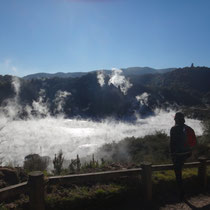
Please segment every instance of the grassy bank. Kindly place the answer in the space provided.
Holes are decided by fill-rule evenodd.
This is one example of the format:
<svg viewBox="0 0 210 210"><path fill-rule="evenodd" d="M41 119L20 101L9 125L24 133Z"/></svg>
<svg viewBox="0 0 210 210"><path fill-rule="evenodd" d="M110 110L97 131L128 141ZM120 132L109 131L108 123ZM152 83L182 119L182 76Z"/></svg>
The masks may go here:
<svg viewBox="0 0 210 210"><path fill-rule="evenodd" d="M144 194L140 176L139 178L134 180L128 178L127 180L121 182L99 183L91 185L90 182L87 186L71 185L64 185L60 184L54 185L46 185L46 210L58 210L60 209L65 210L69 209L76 210L87 210L98 209L102 210L109 209L130 209L132 206L132 209L141 209L146 205L144 201ZM154 209L159 206L160 206L169 201L178 199L177 194L175 176L172 170L167 171L153 172L152 181L153 179L153 205ZM197 168L191 169L184 169L183 174L185 191L187 196L189 197L198 193L203 192L199 184L197 176ZM0 209L3 210L16 209L20 209L25 210L29 208L28 203L28 197L22 195L22 197L13 202L2 204ZM210 167L208 167L208 183L210 183ZM210 185L208 185L207 191L210 191Z"/></svg>

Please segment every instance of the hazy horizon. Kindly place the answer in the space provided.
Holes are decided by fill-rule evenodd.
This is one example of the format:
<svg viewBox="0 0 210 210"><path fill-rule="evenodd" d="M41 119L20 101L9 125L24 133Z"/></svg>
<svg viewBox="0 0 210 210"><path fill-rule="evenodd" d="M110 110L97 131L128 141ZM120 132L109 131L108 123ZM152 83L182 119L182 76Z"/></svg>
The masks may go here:
<svg viewBox="0 0 210 210"><path fill-rule="evenodd" d="M118 68L104 69L106 68L99 69L95 69L87 71L68 71L64 72L58 71L53 72L47 71L39 72L35 72L24 75L18 76L20 75L10 74L0 74L1 75L5 76L6 75L16 76L21 78L22 77L28 76L29 75L40 74L44 73L43 74L47 73L45 74L53 74L62 73L66 74L71 73L88 73L96 71L100 71L107 70L111 72L114 70L112 69L119 69L136 68L150 68L155 70L170 69L176 69L181 68L190 67L192 63L190 65L181 67L170 67L160 68L156 68L148 66L141 66L143 67L137 66L133 66ZM195 67L203 67L210 68L207 66L197 66L193 63Z"/></svg>

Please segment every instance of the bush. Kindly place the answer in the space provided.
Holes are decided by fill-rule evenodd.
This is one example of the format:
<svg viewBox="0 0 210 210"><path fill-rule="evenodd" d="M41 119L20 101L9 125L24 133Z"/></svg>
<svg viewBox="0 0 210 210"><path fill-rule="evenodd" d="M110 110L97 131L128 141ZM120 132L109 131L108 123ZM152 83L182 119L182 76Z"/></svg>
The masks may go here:
<svg viewBox="0 0 210 210"><path fill-rule="evenodd" d="M197 139L197 144L195 148L196 152L195 151L196 155L196 159L197 158L200 156L204 156L208 158L210 158L210 120L206 120L204 121L203 122L203 131L204 131L202 136L198 136Z"/></svg>
<svg viewBox="0 0 210 210"><path fill-rule="evenodd" d="M56 157L56 153L53 161L53 163L55 171L53 172L57 175L60 175L62 170L64 159L62 150L61 149Z"/></svg>
<svg viewBox="0 0 210 210"><path fill-rule="evenodd" d="M210 143L210 120L205 120L207 121L203 121L204 132L203 135L203 139L205 143Z"/></svg>
<svg viewBox="0 0 210 210"><path fill-rule="evenodd" d="M46 156L42 157L37 154L31 154L27 156L26 155L24 162L24 169L28 171L28 172L33 171L42 171L47 170L48 164L49 166L50 158Z"/></svg>
<svg viewBox="0 0 210 210"><path fill-rule="evenodd" d="M108 185L102 184L104 185L82 186L83 187L75 186L71 186L70 188L66 188L62 186L53 186L49 187L47 196L46 197L46 209L54 210L61 209L63 210L68 209L92 209L110 209L116 202L120 202L118 204L123 201L121 201L125 197L128 190L125 186L121 185L113 184L106 184Z"/></svg>
<svg viewBox="0 0 210 210"><path fill-rule="evenodd" d="M76 173L80 172L81 166L81 162L78 154L76 159L71 159L71 163L69 165L69 172L71 173L75 173L78 172Z"/></svg>
<svg viewBox="0 0 210 210"><path fill-rule="evenodd" d="M103 145L99 150L97 154L97 158L102 158L109 161L119 162L123 163L130 162L139 164L144 161L149 161L153 163L153 164L162 163L166 163L170 162L169 149L169 138L166 133L160 132L156 132L155 134L151 135L147 135L143 137L138 138L132 137L126 138L121 141L117 143L113 142L113 143Z"/></svg>

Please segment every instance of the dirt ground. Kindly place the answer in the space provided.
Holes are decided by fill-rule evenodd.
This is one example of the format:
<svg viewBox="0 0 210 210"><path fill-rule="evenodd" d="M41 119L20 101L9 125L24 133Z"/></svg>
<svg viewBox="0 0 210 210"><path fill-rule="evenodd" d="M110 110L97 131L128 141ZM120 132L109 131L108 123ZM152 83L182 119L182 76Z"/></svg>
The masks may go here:
<svg viewBox="0 0 210 210"><path fill-rule="evenodd" d="M199 195L188 198L187 198L182 202L167 204L161 207L160 206L160 210L182 210L180 209L189 210L195 210L199 209L206 210L210 210L210 194L199 194Z"/></svg>

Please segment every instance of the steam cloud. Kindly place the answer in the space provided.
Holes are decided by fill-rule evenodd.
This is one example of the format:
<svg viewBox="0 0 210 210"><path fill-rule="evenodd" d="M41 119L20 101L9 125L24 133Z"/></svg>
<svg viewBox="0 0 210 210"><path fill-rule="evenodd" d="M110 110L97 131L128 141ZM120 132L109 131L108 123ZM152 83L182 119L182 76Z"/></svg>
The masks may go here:
<svg viewBox="0 0 210 210"><path fill-rule="evenodd" d="M114 68L112 69L112 73L108 82L108 85L112 85L111 84L118 88L120 88L121 92L125 95L127 94L128 89L132 87L132 85L128 79L127 80L123 74L122 76L122 70ZM99 71L98 73L97 71L97 77L99 85L102 87L105 85L105 75L103 71Z"/></svg>
<svg viewBox="0 0 210 210"><path fill-rule="evenodd" d="M16 94L17 99L19 97L20 89L20 81L17 77L13 77L12 83L14 90Z"/></svg>
<svg viewBox="0 0 210 210"><path fill-rule="evenodd" d="M148 100L149 94L145 92L143 94L136 96L137 101L139 101L140 105L148 105Z"/></svg>
<svg viewBox="0 0 210 210"><path fill-rule="evenodd" d="M39 95L38 101L33 101L32 105L32 109L36 114L39 117L45 116L49 116L49 106L47 102L48 101L44 101L45 95L45 90L43 89L41 89L39 93L40 97Z"/></svg>
<svg viewBox="0 0 210 210"><path fill-rule="evenodd" d="M129 81L129 80L126 79L125 76L122 75L122 70L113 68L112 70L112 74L108 83L108 85L114 84L113 85L118 88L118 86L125 96L127 93L128 89L132 87L132 85Z"/></svg>
<svg viewBox="0 0 210 210"><path fill-rule="evenodd" d="M61 113L63 112L63 108L65 104L65 100L69 95L70 97L71 93L66 91L62 91L60 90L56 92L55 99L54 101L56 106L57 106L57 108L54 112L54 113L58 112L56 113Z"/></svg>
<svg viewBox="0 0 210 210"><path fill-rule="evenodd" d="M4 107L0 107L0 114L1 118L7 118L7 120L11 120L17 118L18 112L19 114L22 108L19 104L19 100L20 86L20 82L18 78L17 77L13 77L12 81L12 85L15 93L15 97L7 100L5 101L5 105Z"/></svg>
<svg viewBox="0 0 210 210"><path fill-rule="evenodd" d="M98 72L97 73L97 77L99 85L102 87L105 85L105 76L103 72L104 71L100 71Z"/></svg>

